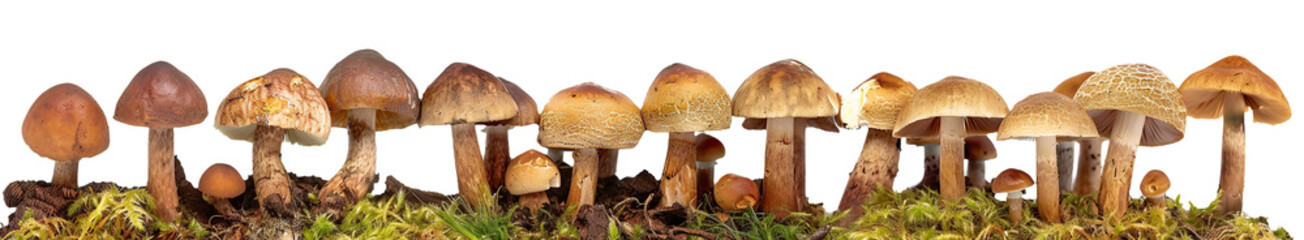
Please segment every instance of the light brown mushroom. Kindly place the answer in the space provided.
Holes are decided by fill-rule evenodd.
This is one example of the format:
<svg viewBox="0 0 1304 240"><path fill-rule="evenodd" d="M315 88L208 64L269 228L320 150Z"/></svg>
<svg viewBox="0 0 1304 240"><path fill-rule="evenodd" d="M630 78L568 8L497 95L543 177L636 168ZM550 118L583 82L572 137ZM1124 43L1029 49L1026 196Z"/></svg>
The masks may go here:
<svg viewBox="0 0 1304 240"><path fill-rule="evenodd" d="M980 135L976 136L970 136L965 138L965 151L964 158L968 161L966 174L967 180L972 187L985 191L988 186L987 180L985 176L985 167L986 161L994 159L998 156L996 148L990 139L985 135Z"/></svg>
<svg viewBox="0 0 1304 240"><path fill-rule="evenodd" d="M1072 160L1065 160L1065 156L1072 153L1062 153L1065 149L1071 152L1073 147L1072 142L1063 140L1074 140L1079 144L1078 163L1076 173L1071 187L1067 188L1080 195L1094 194L1099 190L1102 165L1100 156L1102 143L1107 138L1093 137L1092 138L1064 139L1055 147L1060 159L1057 164L1060 169L1060 173L1064 173L1070 166L1064 163L1071 164ZM1062 82L1053 91L1070 98L1074 97L1080 86L1096 72L1089 71L1074 76ZM1066 179L1066 175L1060 175L1061 180ZM1062 180L1061 187L1066 184Z"/></svg>
<svg viewBox="0 0 1304 240"><path fill-rule="evenodd" d="M246 186L244 178L238 171L228 164L220 163L212 165L204 172L199 181L199 185L198 189L205 195L204 197L210 202L219 213L228 217L235 217L240 215L233 206L229 203L228 199L237 197L245 192Z"/></svg>
<svg viewBox="0 0 1304 240"><path fill-rule="evenodd" d="M173 221L177 216L178 197L174 175L173 128L188 126L200 123L208 116L207 105L204 95L197 85L185 74L167 62L159 61L147 66L138 72L123 92L117 103L114 119L125 124L149 128L149 141L148 162L149 174L146 189L155 200L155 214L161 221Z"/></svg>
<svg viewBox="0 0 1304 240"><path fill-rule="evenodd" d="M806 135L805 131L795 131L792 138L793 146L793 171L797 181L796 192L803 193L798 202L804 203L809 201L804 193L806 192L805 149ZM828 132L837 133L840 131L834 115L827 117L799 118L794 118L794 129L804 129L808 127ZM743 128L749 130L767 130L768 120L764 118L746 118L742 124Z"/></svg>
<svg viewBox="0 0 1304 240"><path fill-rule="evenodd" d="M427 87L423 95L419 126L438 125L450 125L452 129L453 147L460 196L475 207L484 207L494 204L491 200L491 190L487 181L488 175L479 147L475 124L509 119L518 114L517 105L503 83L495 76L486 71L469 64L459 62L451 64Z"/></svg>
<svg viewBox="0 0 1304 240"><path fill-rule="evenodd" d="M841 108L838 119L845 128L852 129L868 127L865 141L858 159L850 172L847 184L837 210L850 212L839 225L845 226L863 215L862 204L879 188L891 189L898 171L900 148L900 140L891 136L891 130L895 123L897 115L917 89L913 84L889 73L881 72L872 76L855 87L847 97L842 99Z"/></svg>
<svg viewBox="0 0 1304 240"><path fill-rule="evenodd" d="M662 197L659 206L669 206L678 203L690 208L696 207L697 191L696 150L694 132L728 129L731 123L731 102L727 92L709 73L680 63L675 63L663 69L656 77L649 88L641 110L642 120L648 131L669 133L668 149L659 188Z"/></svg>
<svg viewBox="0 0 1304 240"><path fill-rule="evenodd" d="M572 168L571 186L567 202L576 205L591 205L595 199L596 191L598 161L597 149L625 149L634 147L640 139L645 129L640 115L638 106L622 93L604 88L591 82L587 82L563 90L554 95L544 107L540 115L538 141L543 147L572 150L575 164Z"/></svg>
<svg viewBox="0 0 1304 240"><path fill-rule="evenodd" d="M1011 168L1003 171L992 180L992 191L995 193L1007 193L1007 203L1010 209L1009 214L1011 224L1018 224L1022 221L1023 215L1022 210L1023 201L1022 197L1025 188L1032 186L1034 182L1031 176L1020 170Z"/></svg>
<svg viewBox="0 0 1304 240"><path fill-rule="evenodd" d="M1142 179L1140 187L1142 193L1148 200L1153 207L1162 208L1167 208L1167 202L1164 194L1170 188L1170 181L1166 174L1163 171L1155 169L1148 172Z"/></svg>
<svg viewBox="0 0 1304 240"><path fill-rule="evenodd" d="M506 170L505 187L508 192L516 196L520 196L518 203L533 213L548 203L547 190L561 186L559 170L552 160L542 153L534 150L528 150L510 161Z"/></svg>
<svg viewBox="0 0 1304 240"><path fill-rule="evenodd" d="M754 207L758 203L760 196L757 185L750 179L735 174L729 173L721 177L714 187L714 198L718 206L727 211L736 211L750 209Z"/></svg>
<svg viewBox="0 0 1304 240"><path fill-rule="evenodd" d="M499 77L517 106L517 113L514 117L500 121L485 123L485 159L488 176L488 181L491 191L495 191L504 186L505 182L506 171L511 160L508 130L515 127L533 125L538 122L538 109L536 103L526 92L513 82ZM554 159L555 162L561 159Z"/></svg>
<svg viewBox="0 0 1304 240"><path fill-rule="evenodd" d="M1002 123L998 131L998 140L1021 139L1036 140L1037 199L1040 215L1044 221L1051 223L1061 223L1059 202L1060 190L1058 171L1058 159L1055 150L1057 138L1064 137L1074 138L1099 136L1090 116L1076 103L1067 97L1053 92L1045 92L1032 95L1017 103Z"/></svg>
<svg viewBox="0 0 1304 240"><path fill-rule="evenodd" d="M986 134L996 131L1008 111L1006 103L996 91L989 86L977 81L961 77L951 76L918 90L901 112L894 128L893 135L900 138L917 137L937 137L940 141L941 154L939 167L940 191L946 199L955 200L964 196L965 186L963 163L963 138L970 135Z"/></svg>
<svg viewBox="0 0 1304 240"><path fill-rule="evenodd" d="M700 194L699 195L712 192L715 178L714 175L714 168L717 163L717 160L725 156L726 150L722 143L714 137L705 133L699 133L695 139L697 176L697 190Z"/></svg>
<svg viewBox="0 0 1304 240"><path fill-rule="evenodd" d="M100 107L90 94L75 84L63 83L49 88L38 97L28 111L22 126L22 138L34 153L56 162L51 181L51 185L68 188L76 188L78 180L78 166L81 159L95 156L106 150L109 144L109 131L105 115Z"/></svg>

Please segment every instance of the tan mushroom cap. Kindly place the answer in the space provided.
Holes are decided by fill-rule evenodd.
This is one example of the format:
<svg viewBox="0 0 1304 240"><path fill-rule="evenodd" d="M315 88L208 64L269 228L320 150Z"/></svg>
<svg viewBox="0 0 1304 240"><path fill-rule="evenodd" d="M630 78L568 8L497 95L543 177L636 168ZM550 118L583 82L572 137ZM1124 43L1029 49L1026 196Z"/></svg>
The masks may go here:
<svg viewBox="0 0 1304 240"><path fill-rule="evenodd" d="M542 192L552 188L560 187L561 183L559 171L557 167L554 163L547 155L532 149L519 155L510 161L506 173L506 182L505 186L510 193L514 195L522 195L532 193Z"/></svg>
<svg viewBox="0 0 1304 240"><path fill-rule="evenodd" d="M854 128L867 127L884 130L891 130L894 126L898 115L912 95L918 90L913 84L887 72L880 72L861 83L842 101L839 119L845 128Z"/></svg>
<svg viewBox="0 0 1304 240"><path fill-rule="evenodd" d="M917 91L899 114L892 135L899 138L937 136L939 129L940 121L939 117L964 117L966 131L971 135L995 132L1008 112L1008 106L1001 96L989 86L974 80L955 76L951 76L927 86Z"/></svg>
<svg viewBox="0 0 1304 240"><path fill-rule="evenodd" d="M426 89L423 95L419 125L423 126L432 125L443 125L463 123L483 123L508 119L518 114L517 105L503 83L495 76L486 71L469 64L457 62L449 65Z"/></svg>
<svg viewBox="0 0 1304 240"><path fill-rule="evenodd" d="M64 83L52 87L41 94L29 109L22 125L22 137L31 150L40 156L61 162L74 161L97 155L106 150L109 144L109 131L105 115L100 107L90 94L76 85L69 83Z"/></svg>
<svg viewBox="0 0 1304 240"><path fill-rule="evenodd" d="M716 202L722 209L730 211L742 210L755 207L760 201L760 196L758 186L750 179L735 174L729 173L721 177L714 186L714 197Z"/></svg>
<svg viewBox="0 0 1304 240"><path fill-rule="evenodd" d="M208 115L207 104L203 92L190 78L172 65L163 61L158 61L147 66L138 72L133 78L118 100L115 112L114 119L125 124L136 126L154 128L173 128L194 125L202 122Z"/></svg>
<svg viewBox="0 0 1304 240"><path fill-rule="evenodd" d="M731 123L731 100L725 88L715 80L713 76L706 72L681 63L674 63L664 69L658 74L648 90L641 112L642 117L647 130L655 132L691 132L728 129Z"/></svg>
<svg viewBox="0 0 1304 240"><path fill-rule="evenodd" d="M485 124L489 125L525 126L537 124L539 117L538 108L536 102L522 89L514 83L500 77L499 79L511 96L517 107L517 114L511 118L504 120L487 123Z"/></svg>
<svg viewBox="0 0 1304 240"><path fill-rule="evenodd" d="M336 64L328 73L320 88L323 97L331 112L333 127L346 127L349 110L358 109L376 109L375 130L380 131L392 129L400 129L415 124L420 105L420 101L416 86L404 71L395 64L387 60L379 53L370 49L363 49L352 53Z"/></svg>
<svg viewBox="0 0 1304 240"><path fill-rule="evenodd" d="M538 140L541 145L549 148L572 149L596 148L605 149L623 149L635 147L643 134L644 128L638 106L622 93L607 89L591 82L587 82L560 91L550 99L540 114Z"/></svg>
<svg viewBox="0 0 1304 240"><path fill-rule="evenodd" d="M699 133L695 139L697 162L713 162L725 156L726 150L721 141L711 135L703 133Z"/></svg>
<svg viewBox="0 0 1304 240"><path fill-rule="evenodd" d="M835 92L817 75L809 68L797 60L785 59L768 65L756 71L743 82L735 92L732 105L734 116L750 118L824 117L837 115L841 97Z"/></svg>
<svg viewBox="0 0 1304 240"><path fill-rule="evenodd" d="M312 82L290 69L281 68L272 71L262 76L246 81L231 91L219 106L216 112L215 127L225 135L232 139L248 141L252 141L257 124L285 129L287 140L293 143L308 146L323 145L329 136L331 120L327 105Z"/></svg>
<svg viewBox="0 0 1304 240"><path fill-rule="evenodd" d="M996 148L990 138L984 135L977 136L970 136L965 138L965 153L964 158L973 161L984 161L994 159L998 156Z"/></svg>
<svg viewBox="0 0 1304 240"><path fill-rule="evenodd" d="M1150 170L1143 178L1140 187L1142 194L1148 197L1154 197L1162 195L1169 189L1170 185L1169 179L1163 171L1157 170Z"/></svg>
<svg viewBox="0 0 1304 240"><path fill-rule="evenodd" d="M1054 88L1053 92L1063 95L1072 99L1082 84L1084 82L1097 72L1092 71L1088 71L1074 76L1067 79L1062 82Z"/></svg>
<svg viewBox="0 0 1304 240"><path fill-rule="evenodd" d="M204 173L199 181L199 185L198 189L202 192L211 196L224 199L228 199L236 197L242 194L246 189L246 183L242 175L234 168L228 164L219 163L211 165Z"/></svg>
<svg viewBox="0 0 1304 240"><path fill-rule="evenodd" d="M1081 86L1074 99L1093 119L1099 134L1102 138L1112 138L1114 117L1117 111L1126 111L1146 116L1142 138L1139 144L1143 146L1161 146L1183 139L1186 115L1186 109L1176 87L1164 74L1154 67L1143 64L1125 64L1112 67L1093 75Z"/></svg>
<svg viewBox="0 0 1304 240"><path fill-rule="evenodd" d="M940 144L940 139L936 137L918 137L914 138L908 138L906 139L906 143L910 145L921 146L929 144Z"/></svg>
<svg viewBox="0 0 1304 240"><path fill-rule="evenodd" d="M1034 185L1032 177L1025 172L1020 170L1011 168L1003 171L992 180L991 184L991 188L994 193L1005 193L1019 191Z"/></svg>
<svg viewBox="0 0 1304 240"><path fill-rule="evenodd" d="M1033 138L1047 136L1076 138L1089 137L1098 137L1097 129L1091 117L1075 102L1069 98L1054 92L1043 92L1032 95L1017 103L1001 124L997 136L997 140L1005 140L1015 138Z"/></svg>
<svg viewBox="0 0 1304 240"><path fill-rule="evenodd" d="M1248 60L1243 57L1234 55L1225 58L1189 76L1178 89L1182 94L1191 117L1208 119L1222 117L1225 93L1241 93L1245 99L1246 106L1253 111L1255 122L1271 124L1277 124L1287 121L1291 116L1291 110L1287 100L1277 83Z"/></svg>

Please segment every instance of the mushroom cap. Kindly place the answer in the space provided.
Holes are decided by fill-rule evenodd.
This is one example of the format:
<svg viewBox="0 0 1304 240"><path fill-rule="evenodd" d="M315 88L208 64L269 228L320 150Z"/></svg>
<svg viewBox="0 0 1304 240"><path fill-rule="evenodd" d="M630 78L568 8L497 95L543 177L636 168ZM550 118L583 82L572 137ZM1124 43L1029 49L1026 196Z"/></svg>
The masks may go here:
<svg viewBox="0 0 1304 240"><path fill-rule="evenodd" d="M1091 117L1078 104L1068 97L1052 92L1043 92L1032 95L1017 103L1003 121L998 131L998 140L1005 140L1013 138L1033 138L1046 136L1080 138L1085 137L1098 137L1097 129Z"/></svg>
<svg viewBox="0 0 1304 240"><path fill-rule="evenodd" d="M379 131L404 128L416 123L420 105L420 101L415 84L401 68L386 59L379 53L370 49L363 49L352 53L336 64L328 73L321 85L321 93L330 111L333 127L346 127L349 111L355 109L375 109L375 130Z"/></svg>
<svg viewBox="0 0 1304 240"><path fill-rule="evenodd" d="M552 160L545 154L532 149L519 155L510 161L506 170L505 186L510 193L514 195L521 195L546 191L551 188L561 187L559 170Z"/></svg>
<svg viewBox="0 0 1304 240"><path fill-rule="evenodd" d="M725 88L714 79L709 73L681 63L674 63L664 69L658 74L648 90L641 112L642 118L647 130L655 132L691 132L728 129L731 123L731 100Z"/></svg>
<svg viewBox="0 0 1304 240"><path fill-rule="evenodd" d="M198 189L202 192L211 196L224 199L228 199L236 197L242 194L246 189L246 184L243 176L234 168L227 164L222 163L212 164L204 173L199 181L199 185Z"/></svg>
<svg viewBox="0 0 1304 240"><path fill-rule="evenodd" d="M287 140L293 143L308 146L314 146L324 144L330 133L331 122L329 110L319 91L311 81L290 69L282 68L272 71L262 76L246 81L231 91L220 104L216 112L215 127L225 135L232 139L248 141L252 141L256 125L264 125L285 129Z"/></svg>
<svg viewBox="0 0 1304 240"><path fill-rule="evenodd" d="M164 61L158 61L147 66L138 72L133 78L118 100L115 112L114 119L118 121L129 125L153 128L172 128L188 126L200 123L208 116L207 105L203 92L190 78L172 65Z"/></svg>
<svg viewBox="0 0 1304 240"><path fill-rule="evenodd" d="M511 118L503 120L487 123L487 125L524 126L537 124L539 117L538 108L536 103L528 93L512 82L500 77L498 78L511 96L517 107L517 114Z"/></svg>
<svg viewBox="0 0 1304 240"><path fill-rule="evenodd" d="M743 82L735 92L732 105L734 116L750 118L818 117L836 116L840 102L839 95L835 92L817 75L809 68L797 60L786 59L768 65L756 71Z"/></svg>
<svg viewBox="0 0 1304 240"><path fill-rule="evenodd" d="M759 204L760 196L758 186L750 179L731 173L722 176L714 186L714 197L716 202L722 209L731 211L749 209Z"/></svg>
<svg viewBox="0 0 1304 240"><path fill-rule="evenodd" d="M836 133L840 131L837 126L836 121L832 115L827 117L797 118L797 120L806 120L807 127L810 127L828 132ZM746 118L742 124L743 128L747 130L766 130L768 122L766 118Z"/></svg>
<svg viewBox="0 0 1304 240"><path fill-rule="evenodd" d="M994 193L1006 193L1015 191L1019 191L1034 185L1034 181L1030 175L1023 171L1011 168L1003 171L992 180L991 184L991 188Z"/></svg>
<svg viewBox="0 0 1304 240"><path fill-rule="evenodd" d="M1084 82L1097 72L1092 71L1088 71L1074 76L1067 79L1062 82L1054 88L1053 92L1063 95L1072 99L1082 84Z"/></svg>
<svg viewBox="0 0 1304 240"><path fill-rule="evenodd" d="M538 140L543 147L566 149L600 148L605 149L623 149L635 147L643 134L644 128L638 106L622 93L607 89L591 82L587 82L563 90L554 95L546 105L540 114Z"/></svg>
<svg viewBox="0 0 1304 240"><path fill-rule="evenodd" d="M713 162L725 156L726 150L721 141L714 137L705 133L700 133L695 137L695 141L697 162Z"/></svg>
<svg viewBox="0 0 1304 240"><path fill-rule="evenodd" d="M839 119L844 128L853 128L868 127L876 129L889 130L894 127L898 114L917 89L913 84L887 72L880 72L861 83L842 101Z"/></svg>
<svg viewBox="0 0 1304 240"><path fill-rule="evenodd" d="M1148 197L1153 197L1163 195L1168 190L1171 185L1168 177L1163 171L1157 170L1150 170L1143 178L1140 187L1142 194Z"/></svg>
<svg viewBox="0 0 1304 240"><path fill-rule="evenodd" d="M940 139L936 137L919 137L915 138L908 138L906 139L906 143L910 145L921 146L929 144L940 144Z"/></svg>
<svg viewBox="0 0 1304 240"><path fill-rule="evenodd" d="M1182 94L1190 117L1208 119L1222 117L1225 93L1239 93L1243 95L1247 107L1253 110L1254 122L1277 124L1287 121L1291 115L1289 103L1277 83L1248 60L1243 57L1234 55L1225 58L1189 76L1178 89Z"/></svg>
<svg viewBox="0 0 1304 240"><path fill-rule="evenodd" d="M75 84L63 83L52 87L41 94L29 109L23 123L22 130L23 139L32 151L39 155L59 162L74 161L97 155L106 150L109 144L109 131L105 115L100 107L90 94Z"/></svg>
<svg viewBox="0 0 1304 240"><path fill-rule="evenodd" d="M1181 140L1184 135L1186 112L1182 95L1178 93L1176 86L1159 70L1151 66L1143 64L1125 64L1109 68L1092 76L1081 86L1074 99L1093 119L1099 134L1102 138L1113 138L1113 123L1118 111L1126 111L1146 116L1143 133L1139 144L1143 146L1157 146L1169 144Z"/></svg>
<svg viewBox="0 0 1304 240"><path fill-rule="evenodd" d="M518 114L517 104L502 82L495 76L486 71L469 64L457 62L449 65L426 89L423 95L419 125L423 126L432 125L443 125L463 123L483 123L509 119Z"/></svg>
<svg viewBox="0 0 1304 240"><path fill-rule="evenodd" d="M989 86L978 81L956 76L951 76L929 85L917 91L899 114L892 135L899 138L937 136L939 129L940 121L939 117L964 117L967 132L971 135L995 132L1008 112L1008 106L1001 96Z"/></svg>
<svg viewBox="0 0 1304 240"><path fill-rule="evenodd" d="M964 158L973 161L984 161L996 158L998 156L997 151L992 141L985 135L979 135L975 136L970 136L965 138L965 153Z"/></svg>

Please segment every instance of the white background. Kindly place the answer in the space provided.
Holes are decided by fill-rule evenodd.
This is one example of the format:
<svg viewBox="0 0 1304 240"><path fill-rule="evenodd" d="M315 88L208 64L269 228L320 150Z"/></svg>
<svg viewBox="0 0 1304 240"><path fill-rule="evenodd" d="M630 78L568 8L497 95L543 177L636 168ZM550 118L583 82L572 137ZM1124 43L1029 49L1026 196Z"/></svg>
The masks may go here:
<svg viewBox="0 0 1304 240"><path fill-rule="evenodd" d="M0 77L4 81L0 145L6 158L0 168L0 182L49 178L54 163L32 153L21 140L20 127L25 112L40 92L60 82L75 82L96 97L110 119L112 144L107 152L82 161L80 182L109 181L138 187L146 181L146 129L111 121L117 98L137 71L153 61L167 60L192 77L206 94L211 111L238 83L281 67L292 68L318 84L332 65L354 50L371 47L405 69L422 91L451 61L468 62L520 84L542 106L556 91L588 80L623 92L640 105L652 78L666 65L680 61L711 73L731 92L757 68L784 58L801 59L843 95L876 72L889 71L921 87L952 74L983 81L999 91L1010 106L1029 94L1050 90L1062 80L1084 71L1099 71L1117 64L1138 62L1155 65L1179 85L1186 76L1229 54L1244 55L1276 79L1291 100L1302 101L1301 23L1298 4L1204 4L1187 2L1060 4L1024 2L995 5L965 2L864 5L733 3L690 3L618 4L599 2L554 4L529 2L493 4L339 4L308 2L289 3L207 4L155 2L128 5L106 2L56 3L6 3L0 4ZM1304 216L1297 199L1301 162L1296 147L1302 119L1278 125L1248 124L1245 212L1268 217L1274 227L1304 227ZM1214 198L1218 184L1221 120L1188 120L1185 140L1168 146L1139 149L1136 180L1150 169L1164 169L1175 183L1169 193L1203 206ZM414 127L378 133L380 175L393 175L414 187L448 193L457 192L448 126ZM835 209L864 137L864 130L850 130L837 134L809 130L809 199ZM223 162L250 174L251 143L227 139L213 128L212 113L204 123L176 130L176 150L193 182L209 164ZM342 163L347 149L346 132L336 128L327 144L318 147L284 146L285 165L292 172L329 178ZM729 148L717 172L734 172L750 177L762 176L764 132L743 130L737 118L732 129L715 133ZM668 135L648 132L636 148L622 152L618 175L629 176L646 169L659 176ZM1034 172L1034 144L1029 141L998 141L1000 157L988 165L989 177L1008 167ZM921 174L921 148L910 146L904 149L895 190L914 185ZM538 147L535 127L512 130L512 154Z"/></svg>

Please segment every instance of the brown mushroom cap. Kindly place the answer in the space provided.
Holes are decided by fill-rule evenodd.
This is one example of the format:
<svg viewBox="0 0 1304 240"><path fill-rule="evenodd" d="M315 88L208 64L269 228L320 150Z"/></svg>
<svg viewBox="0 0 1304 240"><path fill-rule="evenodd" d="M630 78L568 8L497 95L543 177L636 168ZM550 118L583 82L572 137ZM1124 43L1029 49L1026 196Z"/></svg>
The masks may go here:
<svg viewBox="0 0 1304 240"><path fill-rule="evenodd" d="M940 123L939 117L965 117L965 130L971 135L995 132L1008 112L1007 104L999 94L989 86L977 81L961 77L951 76L923 88L917 91L899 114L893 132L893 136L900 138L937 136Z"/></svg>
<svg viewBox="0 0 1304 240"><path fill-rule="evenodd" d="M540 114L538 140L541 145L549 148L572 149L594 148L609 149L623 149L635 147L644 131L639 109L629 98L619 92L607 89L591 82L587 82L560 91L550 99Z"/></svg>
<svg viewBox="0 0 1304 240"><path fill-rule="evenodd" d="M322 83L320 89L325 102L331 111L332 125L336 127L346 127L349 110L356 109L376 109L375 130L380 131L392 129L400 129L416 123L420 102L416 86L404 71L374 50L363 49L349 55L335 65L329 72Z"/></svg>
<svg viewBox="0 0 1304 240"><path fill-rule="evenodd" d="M1182 94L1191 117L1198 118L1222 118L1225 93L1241 93L1245 99L1246 106L1253 111L1255 122L1278 124L1290 119L1291 113L1289 104L1277 83L1248 60L1243 57L1234 55L1225 58L1189 76L1178 89Z"/></svg>
<svg viewBox="0 0 1304 240"><path fill-rule="evenodd" d="M991 184L991 188L994 193L1007 193L1022 190L1035 184L1032 177L1025 172L1020 170L1011 168L1003 171L992 180Z"/></svg>
<svg viewBox="0 0 1304 240"><path fill-rule="evenodd" d="M167 62L159 61L147 66L138 72L121 95L117 103L114 119L118 121L129 125L153 128L173 128L193 125L201 122L208 116L207 105L203 92L189 77Z"/></svg>
<svg viewBox="0 0 1304 240"><path fill-rule="evenodd" d="M750 118L817 117L833 116L837 114L840 102L839 95L835 92L817 75L809 68L797 60L785 59L768 65L756 71L743 82L735 92L732 105L734 116Z"/></svg>
<svg viewBox="0 0 1304 240"><path fill-rule="evenodd" d="M1186 109L1176 87L1164 74L1154 67L1143 64L1125 64L1112 67L1093 75L1081 86L1074 99L1093 119L1099 134L1102 138L1112 138L1114 117L1117 111L1126 111L1146 116L1142 137L1139 143L1142 146L1156 146L1170 144L1183 138L1186 115Z"/></svg>
<svg viewBox="0 0 1304 240"><path fill-rule="evenodd" d="M211 165L204 173L199 181L199 185L198 189L202 192L211 196L224 199L228 199L236 197L242 194L246 189L246 184L243 176L234 168L228 164L219 163Z"/></svg>
<svg viewBox="0 0 1304 240"><path fill-rule="evenodd" d="M1072 99L1082 84L1084 82L1097 72L1092 71L1088 71L1074 76L1067 79L1062 82L1054 88L1053 92L1063 95Z"/></svg>
<svg viewBox="0 0 1304 240"><path fill-rule="evenodd" d="M981 135L977 136L965 137L965 158L974 161L983 161L993 159L998 156L997 151L992 141L986 135Z"/></svg>
<svg viewBox="0 0 1304 240"><path fill-rule="evenodd" d="M658 74L648 90L641 112L642 118L647 130L655 132L691 132L726 129L730 127L731 121L731 100L725 88L720 84L707 72L679 63L674 63L664 69Z"/></svg>
<svg viewBox="0 0 1304 240"><path fill-rule="evenodd" d="M60 162L73 161L97 155L106 150L109 144L109 131L106 118L101 108L91 95L76 85L69 83L64 83L52 87L41 94L30 107L22 126L22 135L25 142L35 154Z"/></svg>
<svg viewBox="0 0 1304 240"><path fill-rule="evenodd" d="M469 64L459 62L451 64L427 87L423 95L419 125L423 126L432 125L444 125L462 123L483 123L508 119L518 114L517 105L503 83L495 76L486 71Z"/></svg>
<svg viewBox="0 0 1304 240"><path fill-rule="evenodd" d="M1046 136L1079 138L1084 137L1098 137L1097 129L1091 117L1075 102L1069 98L1054 92L1043 92L1030 96L1015 104L1012 111L1008 114L1000 126L998 133L998 140L1005 140L1013 138L1033 138Z"/></svg>
<svg viewBox="0 0 1304 240"><path fill-rule="evenodd" d="M750 179L735 174L729 173L721 177L714 186L714 197L717 203L722 209L731 211L748 209L754 207L759 203L760 197L758 186Z"/></svg>
<svg viewBox="0 0 1304 240"><path fill-rule="evenodd" d="M487 123L487 125L495 125L524 126L537 124L539 117L538 108L536 102L522 89L514 83L500 77L499 79L511 96L517 107L517 114L511 118L504 120Z"/></svg>
<svg viewBox="0 0 1304 240"><path fill-rule="evenodd" d="M929 144L940 144L940 139L936 137L919 137L915 138L908 138L906 139L906 143L910 145L921 146Z"/></svg>
<svg viewBox="0 0 1304 240"><path fill-rule="evenodd" d="M323 145L329 136L331 124L329 109L314 84L306 78L289 69L281 68L272 71L262 76L246 81L231 91L219 106L216 112L216 128L231 139L253 141L255 126L260 125L271 126L285 129L287 140L293 143L308 146Z"/></svg>
<svg viewBox="0 0 1304 240"><path fill-rule="evenodd" d="M1170 185L1169 179L1163 171L1157 170L1151 170L1146 174L1142 180L1140 187L1143 194L1148 197L1154 197L1162 195L1169 189Z"/></svg>
<svg viewBox="0 0 1304 240"><path fill-rule="evenodd" d="M714 137L705 133L699 133L695 139L697 162L713 162L725 156L726 150L721 141Z"/></svg>
<svg viewBox="0 0 1304 240"><path fill-rule="evenodd" d="M876 129L889 130L894 126L899 113L917 89L913 84L889 73L881 72L860 83L841 104L841 111L839 115L839 119L845 128L853 128L868 127Z"/></svg>
<svg viewBox="0 0 1304 240"><path fill-rule="evenodd" d="M546 191L551 188L561 187L559 169L547 155L531 149L519 155L510 161L506 172L505 187L512 195L521 195Z"/></svg>

